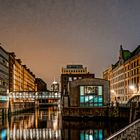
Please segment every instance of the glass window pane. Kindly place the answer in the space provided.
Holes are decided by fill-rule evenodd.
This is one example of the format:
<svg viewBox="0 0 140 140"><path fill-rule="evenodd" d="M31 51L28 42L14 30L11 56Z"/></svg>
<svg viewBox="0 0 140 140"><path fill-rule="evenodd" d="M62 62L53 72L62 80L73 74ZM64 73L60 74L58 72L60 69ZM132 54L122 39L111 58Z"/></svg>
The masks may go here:
<svg viewBox="0 0 140 140"><path fill-rule="evenodd" d="M94 97L94 101L96 104L97 100L97 97Z"/></svg>
<svg viewBox="0 0 140 140"><path fill-rule="evenodd" d="M84 96L80 96L80 103L84 103Z"/></svg>
<svg viewBox="0 0 140 140"><path fill-rule="evenodd" d="M102 102L103 101L102 97L98 97L98 102Z"/></svg>
<svg viewBox="0 0 140 140"><path fill-rule="evenodd" d="M94 104L94 106L99 106L96 104Z"/></svg>
<svg viewBox="0 0 140 140"><path fill-rule="evenodd" d="M102 86L98 86L98 95L102 95Z"/></svg>
<svg viewBox="0 0 140 140"><path fill-rule="evenodd" d="M89 102L89 100L88 96L85 96L85 102Z"/></svg>
<svg viewBox="0 0 140 140"><path fill-rule="evenodd" d="M89 96L89 102L93 102L93 96Z"/></svg>
<svg viewBox="0 0 140 140"><path fill-rule="evenodd" d="M89 106L92 107L93 107L93 104L90 103Z"/></svg>
<svg viewBox="0 0 140 140"><path fill-rule="evenodd" d="M84 86L80 86L80 95L84 95Z"/></svg>
<svg viewBox="0 0 140 140"><path fill-rule="evenodd" d="M85 106L84 103L81 103L80 106L83 107Z"/></svg>
<svg viewBox="0 0 140 140"><path fill-rule="evenodd" d="M98 106L103 106L102 103L99 103Z"/></svg>
<svg viewBox="0 0 140 140"><path fill-rule="evenodd" d="M86 103L85 102L84 107L89 107L89 105L90 104Z"/></svg>
<svg viewBox="0 0 140 140"><path fill-rule="evenodd" d="M103 87L101 86L80 86L80 106L90 107L93 106L102 106L103 104L103 92L102 94L103 90Z"/></svg>

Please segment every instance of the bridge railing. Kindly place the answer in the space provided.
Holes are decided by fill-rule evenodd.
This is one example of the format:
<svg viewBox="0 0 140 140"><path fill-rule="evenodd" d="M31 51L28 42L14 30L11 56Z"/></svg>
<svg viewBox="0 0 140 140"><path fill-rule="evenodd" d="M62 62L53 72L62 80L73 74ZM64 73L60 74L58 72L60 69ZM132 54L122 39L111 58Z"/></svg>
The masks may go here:
<svg viewBox="0 0 140 140"><path fill-rule="evenodd" d="M14 92L9 94L9 98L14 99L28 99L32 100L41 99L60 99L61 97L61 93L55 92Z"/></svg>
<svg viewBox="0 0 140 140"><path fill-rule="evenodd" d="M126 139L130 140L135 139L136 140L140 138L140 119L139 119L134 122L130 124L124 128L114 134L105 140L119 140Z"/></svg>

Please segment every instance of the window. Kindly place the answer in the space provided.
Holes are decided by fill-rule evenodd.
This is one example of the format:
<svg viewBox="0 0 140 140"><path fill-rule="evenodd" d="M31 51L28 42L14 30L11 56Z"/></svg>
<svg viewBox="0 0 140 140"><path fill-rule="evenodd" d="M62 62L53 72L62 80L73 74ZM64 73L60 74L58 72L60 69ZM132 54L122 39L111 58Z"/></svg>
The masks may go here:
<svg viewBox="0 0 140 140"><path fill-rule="evenodd" d="M80 86L80 106L92 107L95 106L103 106L103 93L102 86Z"/></svg>
<svg viewBox="0 0 140 140"><path fill-rule="evenodd" d="M69 77L69 81L72 81L72 77Z"/></svg>
<svg viewBox="0 0 140 140"><path fill-rule="evenodd" d="M137 60L137 67L139 64L139 60Z"/></svg>
<svg viewBox="0 0 140 140"><path fill-rule="evenodd" d="M139 75L137 78L137 84L139 84Z"/></svg>
<svg viewBox="0 0 140 140"><path fill-rule="evenodd" d="M75 80L77 80L77 77L72 78Z"/></svg>

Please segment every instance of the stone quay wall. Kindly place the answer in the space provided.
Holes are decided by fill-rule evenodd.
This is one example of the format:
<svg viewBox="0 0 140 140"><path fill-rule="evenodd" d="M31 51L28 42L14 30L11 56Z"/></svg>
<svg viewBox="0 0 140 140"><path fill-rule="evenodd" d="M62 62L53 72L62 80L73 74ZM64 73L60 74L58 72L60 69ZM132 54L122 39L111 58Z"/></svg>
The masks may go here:
<svg viewBox="0 0 140 140"><path fill-rule="evenodd" d="M108 118L125 118L129 119L130 113L130 108L126 107L125 108L123 107L90 107L92 108L88 107L89 108L81 107L66 107L62 109L62 116L63 118L84 117L91 117L95 118L93 117Z"/></svg>

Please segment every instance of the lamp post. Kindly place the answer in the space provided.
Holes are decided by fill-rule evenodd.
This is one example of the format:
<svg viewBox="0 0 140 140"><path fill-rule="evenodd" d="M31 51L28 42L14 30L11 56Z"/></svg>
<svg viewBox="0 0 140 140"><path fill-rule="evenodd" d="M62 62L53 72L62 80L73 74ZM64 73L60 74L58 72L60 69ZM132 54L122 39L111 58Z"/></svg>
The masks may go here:
<svg viewBox="0 0 140 140"><path fill-rule="evenodd" d="M114 105L115 102L115 106L117 101L117 96L115 90L112 89L111 92L111 100Z"/></svg>
<svg viewBox="0 0 140 140"><path fill-rule="evenodd" d="M132 92L131 97L135 96L136 94L137 96L138 91L136 85L132 84L133 85L129 85L129 88Z"/></svg>
<svg viewBox="0 0 140 140"><path fill-rule="evenodd" d="M136 99L134 103L132 102L131 101L130 108L130 122L132 121L132 117L134 121L137 117L137 113L140 111L138 111L139 103L139 99L137 98L136 97L137 101ZM133 96L139 95L139 87L138 86L133 84L134 85L129 85L129 88L132 92L131 98L133 97L136 98ZM133 112L135 113L132 113Z"/></svg>

